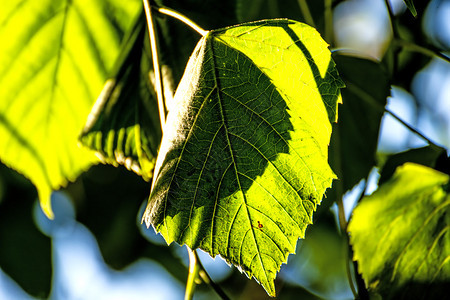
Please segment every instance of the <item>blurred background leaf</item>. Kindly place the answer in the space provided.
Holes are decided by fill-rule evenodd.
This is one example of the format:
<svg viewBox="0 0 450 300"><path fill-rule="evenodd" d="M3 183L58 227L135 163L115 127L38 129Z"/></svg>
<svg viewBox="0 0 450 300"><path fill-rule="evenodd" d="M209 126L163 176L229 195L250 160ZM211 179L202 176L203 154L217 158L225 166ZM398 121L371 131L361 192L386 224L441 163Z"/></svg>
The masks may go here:
<svg viewBox="0 0 450 300"><path fill-rule="evenodd" d="M25 292L40 298L47 298L50 293L52 272L51 263L51 242L49 238L41 233L39 231L34 224L32 216L32 210L37 194L33 185L19 174L3 165L0 165L0 195L0 270L6 273L14 279Z"/></svg>
<svg viewBox="0 0 450 300"><path fill-rule="evenodd" d="M380 185L389 180L394 173L397 167L407 162L412 162L433 168L437 168L438 158L442 156L446 157L446 150L442 148L437 146L432 145L426 147L411 149L404 152L399 153L388 156L385 162L382 166L380 173L379 183Z"/></svg>
<svg viewBox="0 0 450 300"><path fill-rule="evenodd" d="M57 1L50 0L38 2L8 1L0 11L0 39L5 41L0 49L0 148L0 158L2 162L23 174L36 185L42 206L47 215L51 217L50 197L51 191L67 184L96 161L92 153L78 147L76 138L94 100L100 91L104 81L117 56L121 38L139 7L139 1L128 1L126 5L120 1L112 0L94 1Z"/></svg>
<svg viewBox="0 0 450 300"><path fill-rule="evenodd" d="M343 104L339 106L339 116L338 123L334 125L329 152L330 156L330 164L340 180L333 185L342 185L342 192L335 188L327 193L328 197L324 201L327 207L336 200L338 191L342 194L349 190L361 180L367 178L371 169L376 165L376 154L380 123L384 112L384 108L390 87L388 79L381 65L375 61L346 55L335 52L333 56L340 75L347 87L342 90Z"/></svg>
<svg viewBox="0 0 450 300"><path fill-rule="evenodd" d="M348 228L354 251L354 259L358 261L359 269L370 292L381 295L383 299L444 299L448 292L448 283L450 279L450 266L448 262L450 242L450 211L449 176L430 168L417 164L407 163L397 169L393 177L370 196L363 199L353 212L353 216Z"/></svg>

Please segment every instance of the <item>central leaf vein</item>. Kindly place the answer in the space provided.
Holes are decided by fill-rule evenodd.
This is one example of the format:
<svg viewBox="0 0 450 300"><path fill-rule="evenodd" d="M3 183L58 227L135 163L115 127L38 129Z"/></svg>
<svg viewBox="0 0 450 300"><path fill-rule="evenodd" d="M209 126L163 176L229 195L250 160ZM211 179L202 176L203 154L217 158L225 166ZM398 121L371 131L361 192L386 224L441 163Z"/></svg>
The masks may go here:
<svg viewBox="0 0 450 300"><path fill-rule="evenodd" d="M263 263L260 250L252 224L252 219L250 213L248 209L247 197L243 189L238 175L237 164L235 160L235 155L232 147L226 122L226 117L224 111L224 105L223 100L220 94L220 85L216 71L216 63L214 53L213 43L213 39L209 40L210 45L210 49L212 57L211 61L213 65L213 69L214 71L213 76L216 88L217 88L217 97L219 104L221 118L224 125L225 134L233 166L235 175L237 182L239 191L241 191L242 195L244 201L248 219L252 234L253 240L257 251L260 264L263 269L266 282L269 280L266 271L264 263Z"/></svg>

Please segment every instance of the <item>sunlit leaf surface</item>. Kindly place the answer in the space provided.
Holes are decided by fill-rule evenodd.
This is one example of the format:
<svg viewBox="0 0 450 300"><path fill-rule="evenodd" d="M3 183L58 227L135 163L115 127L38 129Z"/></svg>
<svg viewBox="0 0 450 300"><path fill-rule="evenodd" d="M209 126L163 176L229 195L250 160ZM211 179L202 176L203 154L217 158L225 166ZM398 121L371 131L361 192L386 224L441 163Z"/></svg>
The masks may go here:
<svg viewBox="0 0 450 300"><path fill-rule="evenodd" d="M301 23L287 20L275 20L250 23L211 32L201 39L192 55L175 97L175 108L169 114L155 170L156 178L144 218L148 226L152 224L165 238L168 243L175 241L193 248L199 247L214 256L219 254L262 284L270 295L275 295L274 278L282 263L287 261L288 253L294 253L298 237L304 237L306 226L312 223L312 215L335 176L327 163L331 124L337 117L337 103L341 100L339 89L342 85L326 44L314 29Z"/></svg>
<svg viewBox="0 0 450 300"><path fill-rule="evenodd" d="M349 225L349 231L354 251L354 259L358 261L359 269L370 291L379 294L385 299L443 299L447 296L450 279L450 211L449 176L429 168L417 164L407 163L397 169L396 173L372 195L363 199L354 211L352 219Z"/></svg>
<svg viewBox="0 0 450 300"><path fill-rule="evenodd" d="M2 162L20 172L30 179L37 187L42 206L47 215L51 216L50 197L51 191L65 185L68 180L73 180L96 160L92 153L78 147L77 138L93 102L100 92L107 74L117 56L121 37L139 8L140 1L130 1L125 4L121 1L110 0L96 1L64 1L47 0L43 1L4 1L0 10L0 37L2 41L0 49L0 156Z"/></svg>

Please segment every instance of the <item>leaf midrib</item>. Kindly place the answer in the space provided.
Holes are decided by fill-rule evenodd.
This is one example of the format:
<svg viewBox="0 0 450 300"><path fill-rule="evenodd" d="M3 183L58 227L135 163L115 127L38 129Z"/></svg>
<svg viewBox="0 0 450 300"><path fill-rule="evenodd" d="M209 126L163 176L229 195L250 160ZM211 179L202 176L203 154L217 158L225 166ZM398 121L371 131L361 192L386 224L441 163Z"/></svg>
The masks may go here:
<svg viewBox="0 0 450 300"><path fill-rule="evenodd" d="M254 229L252 225L252 219L249 211L247 202L247 198L242 188L239 177L236 163L234 151L233 151L225 118L223 105L222 98L219 93L220 89L220 85L218 79L216 64L216 56L214 55L213 42L213 37L207 36L210 49L211 53L211 59L213 66L213 71L212 73L214 78L215 86L217 90L217 95L220 109L220 113L224 127L226 137L235 175L239 188L242 194L248 219L252 234L253 239L257 252L260 264L263 269L266 282L269 283L269 281L265 267L265 266L262 260L260 249L255 233ZM242 246L244 239L241 244Z"/></svg>

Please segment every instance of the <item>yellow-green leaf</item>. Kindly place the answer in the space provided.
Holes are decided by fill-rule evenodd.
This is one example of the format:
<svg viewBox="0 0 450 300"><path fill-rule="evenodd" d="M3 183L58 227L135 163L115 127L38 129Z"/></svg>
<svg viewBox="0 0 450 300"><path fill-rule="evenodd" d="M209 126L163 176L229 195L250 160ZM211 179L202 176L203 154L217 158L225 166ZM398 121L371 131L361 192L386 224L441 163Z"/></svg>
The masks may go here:
<svg viewBox="0 0 450 300"><path fill-rule="evenodd" d="M168 243L175 242L208 251L212 256L220 255L263 285L269 295L275 295L274 279L282 263L286 262L289 253L294 253L298 237L304 237L306 226L312 223L312 215L335 176L327 163L331 125L337 118L337 103L341 101L339 89L342 85L326 44L314 28L298 22L287 20L268 20L240 25L210 32L200 40L191 57L174 99L174 109L169 113L155 169L155 181L144 217L147 225L152 224L164 237Z"/></svg>
<svg viewBox="0 0 450 300"><path fill-rule="evenodd" d="M370 196L364 198L356 208L348 228L354 251L354 259L358 261L359 270L370 292L380 294L383 299L444 299L448 294L448 288L450 280L450 211L449 176L430 168L412 163L407 163L397 169L392 178L380 186L380 188Z"/></svg>
<svg viewBox="0 0 450 300"><path fill-rule="evenodd" d="M78 147L77 138L93 102L100 92L109 70L116 59L122 35L139 9L140 2L136 0L127 2L115 0L89 1L78 0L68 1L59 0L27 1L4 1L0 13L0 38L2 42L0 49L0 158L2 162L29 178L37 188L42 206L47 215L51 217L50 195L53 190L65 185L68 180L73 180L84 170L97 161L92 152Z"/></svg>

